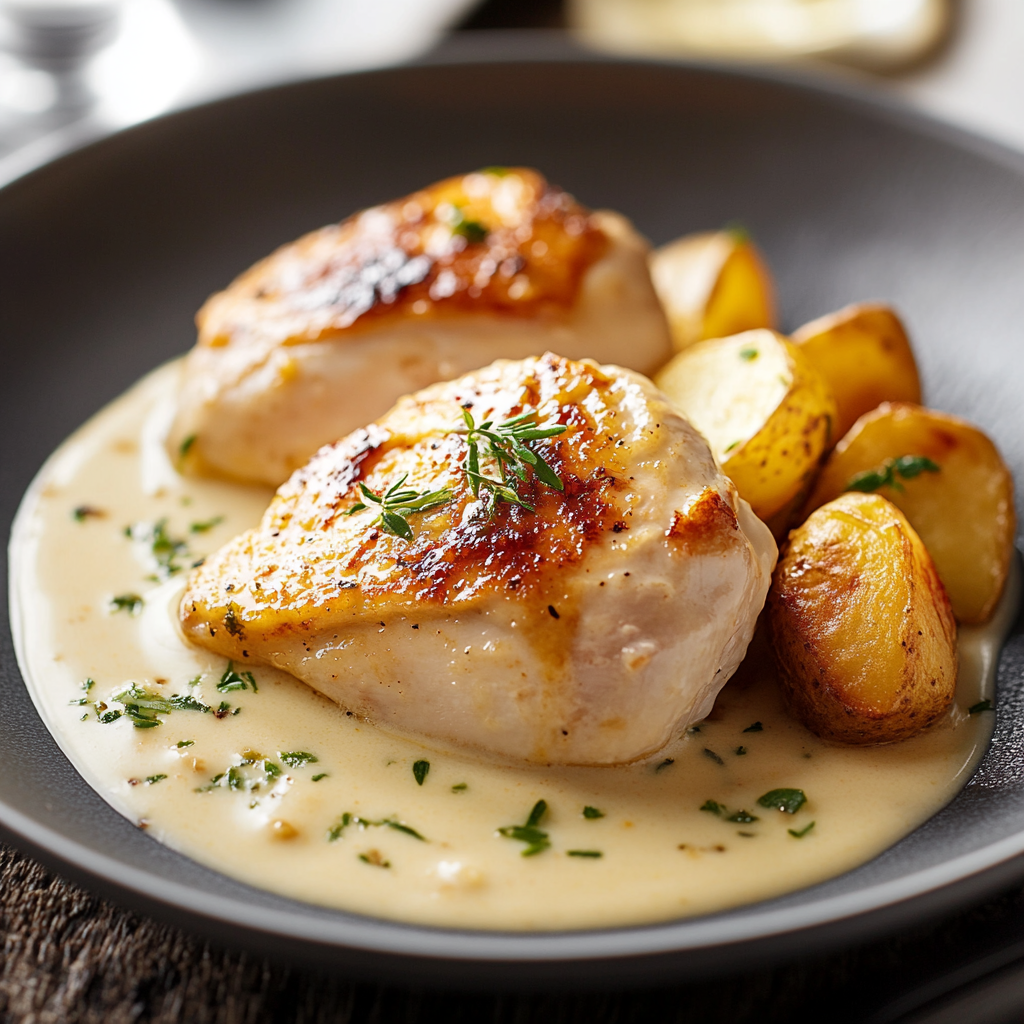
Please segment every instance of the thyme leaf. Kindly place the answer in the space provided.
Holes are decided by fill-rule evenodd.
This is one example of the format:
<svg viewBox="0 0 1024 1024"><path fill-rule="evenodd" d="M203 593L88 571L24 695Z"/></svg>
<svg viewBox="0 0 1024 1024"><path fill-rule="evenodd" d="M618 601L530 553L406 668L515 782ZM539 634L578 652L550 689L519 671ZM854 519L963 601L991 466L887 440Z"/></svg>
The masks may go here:
<svg viewBox="0 0 1024 1024"><path fill-rule="evenodd" d="M854 475L846 484L846 491L873 492L885 486L899 492L906 490L897 479L910 480L925 472L935 473L940 471L940 466L931 459L921 455L905 455L895 459L887 459L878 467Z"/></svg>
<svg viewBox="0 0 1024 1024"><path fill-rule="evenodd" d="M379 494L372 491L361 481L358 485L365 501L355 503L343 513L347 517L376 505L380 511L370 526L379 526L384 532L412 541L413 533L407 517L411 513L427 511L447 503L453 496L451 490L447 488L420 492L410 488L402 488L409 474L404 474L397 482Z"/></svg>
<svg viewBox="0 0 1024 1024"><path fill-rule="evenodd" d="M557 491L565 490L562 481L542 456L528 446L528 442L546 439L563 434L567 429L566 425L538 426L536 411L527 411L496 424L491 419L477 425L469 409L463 409L464 426L456 428L455 432L464 436L468 451L462 467L475 497L484 489L495 504L504 501L531 512L535 509L521 497L518 486L525 482L530 469L540 482ZM490 462L498 476L488 475L483 467Z"/></svg>

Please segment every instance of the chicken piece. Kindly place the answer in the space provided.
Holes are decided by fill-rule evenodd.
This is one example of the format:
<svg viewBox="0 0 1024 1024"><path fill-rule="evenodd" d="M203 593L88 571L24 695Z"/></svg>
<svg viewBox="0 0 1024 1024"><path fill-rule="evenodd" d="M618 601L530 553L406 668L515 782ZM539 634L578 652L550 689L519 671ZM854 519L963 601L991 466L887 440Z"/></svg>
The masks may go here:
<svg viewBox="0 0 1024 1024"><path fill-rule="evenodd" d="M185 362L178 410L166 444L173 460L184 470L279 485L319 448L384 414L400 396L485 365L499 357L520 358L553 349L571 356L613 361L650 374L672 354L669 330L646 267L649 247L624 217L612 212L589 212L533 170L495 168L453 178L302 237L254 266L199 310L199 341Z"/></svg>
<svg viewBox="0 0 1024 1024"><path fill-rule="evenodd" d="M659 750L679 729L705 716L744 654L767 592L777 552L770 533L718 469L705 441L646 378L627 370L549 355L494 365L404 398L381 420L321 450L279 490L257 528L240 535L191 573L179 610L184 632L194 641L239 663L267 663L285 669L354 713L389 728L539 763L608 764L630 761ZM528 415L527 422L566 428L559 436L526 442L559 479L527 467L522 481L511 480L522 506L498 499L485 481L475 496L466 476L471 463L463 411L478 424ZM395 488L424 495L425 510L405 514L410 540L389 531L373 498ZM498 468L478 443L480 473L494 479Z"/></svg>

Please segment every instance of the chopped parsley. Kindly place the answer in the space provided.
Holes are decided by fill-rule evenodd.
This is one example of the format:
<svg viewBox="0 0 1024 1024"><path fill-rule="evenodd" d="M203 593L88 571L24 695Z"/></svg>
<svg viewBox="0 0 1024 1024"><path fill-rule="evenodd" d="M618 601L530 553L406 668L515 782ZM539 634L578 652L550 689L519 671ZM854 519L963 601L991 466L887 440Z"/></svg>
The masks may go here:
<svg viewBox="0 0 1024 1024"><path fill-rule="evenodd" d="M147 548L156 565L156 572L150 577L156 581L164 581L182 570L183 566L180 560L187 557L188 551L186 541L172 537L167 531L167 519L163 518L154 523L136 523L125 528L125 535Z"/></svg>
<svg viewBox="0 0 1024 1024"><path fill-rule="evenodd" d="M990 699L985 699L968 708L968 714L973 715L989 711L994 711L994 707Z"/></svg>
<svg viewBox="0 0 1024 1024"><path fill-rule="evenodd" d="M501 827L497 830L499 835L524 843L526 846L521 855L525 857L536 855L549 848L551 844L548 833L537 827L549 808L543 799L536 802L523 825L517 825Z"/></svg>
<svg viewBox="0 0 1024 1024"><path fill-rule="evenodd" d="M153 728L163 724L157 715L170 713L179 710L186 710L207 713L212 709L207 705L189 695L175 694L168 698L148 690L131 681L110 695L111 701L119 703L123 706L123 714L132 721L134 726L141 729ZM100 720L107 721L105 714Z"/></svg>
<svg viewBox="0 0 1024 1024"><path fill-rule="evenodd" d="M390 862L384 859L380 852L376 849L372 849L358 855L358 859L363 862L369 865L386 869L391 867Z"/></svg>
<svg viewBox="0 0 1024 1024"><path fill-rule="evenodd" d="M324 778L328 777L328 773L319 773L312 776L311 781L314 782L318 782Z"/></svg>
<svg viewBox="0 0 1024 1024"><path fill-rule="evenodd" d="M740 350L739 355L740 358L745 361L753 361L759 356L759 349L751 347L747 347Z"/></svg>
<svg viewBox="0 0 1024 1024"><path fill-rule="evenodd" d="M595 859L600 858L604 855L601 851L591 850L567 850L567 856L574 857Z"/></svg>
<svg viewBox="0 0 1024 1024"><path fill-rule="evenodd" d="M212 529L224 521L224 515L217 515L207 520L192 522L189 527L189 532L195 534L204 533Z"/></svg>
<svg viewBox="0 0 1024 1024"><path fill-rule="evenodd" d="M735 811L731 814L726 806L712 799L708 799L698 810L710 813L722 818L727 822L748 824L755 822L760 819L743 809Z"/></svg>
<svg viewBox="0 0 1024 1024"><path fill-rule="evenodd" d="M537 411L527 411L497 424L490 420L477 425L469 409L463 409L464 426L456 428L455 432L464 435L468 452L462 467L474 495L478 498L481 487L489 494L492 506L503 501L533 512L535 508L522 498L517 489L526 479L531 468L540 482L557 491L564 490L562 481L543 457L527 446L527 442L547 439L564 433L568 427L560 424L544 427L537 425ZM498 477L485 474L481 468L482 462L493 462Z"/></svg>
<svg viewBox="0 0 1024 1024"><path fill-rule="evenodd" d="M736 448L742 443L739 439L731 443L723 450L723 454L726 454L732 451Z"/></svg>
<svg viewBox="0 0 1024 1024"><path fill-rule="evenodd" d="M770 809L776 809L783 813L794 814L803 806L807 799L803 791L799 789L779 788L770 791L761 796L757 801L760 806Z"/></svg>
<svg viewBox="0 0 1024 1024"><path fill-rule="evenodd" d="M238 690L245 690L251 688L254 693L258 692L258 688L252 672L248 671L238 672L234 669L233 662L229 661L227 666L216 686L217 690L223 693Z"/></svg>
<svg viewBox="0 0 1024 1024"><path fill-rule="evenodd" d="M902 493L906 489L898 482L897 477L907 480L915 478L924 472L935 473L940 472L940 466L927 457L919 455L905 455L896 459L886 459L879 467L856 474L846 483L846 491L873 492L885 486Z"/></svg>
<svg viewBox="0 0 1024 1024"><path fill-rule="evenodd" d="M140 595L133 593L128 593L112 597L109 603L112 612L125 611L134 616L143 608L144 601Z"/></svg>
<svg viewBox="0 0 1024 1024"><path fill-rule="evenodd" d="M429 842L427 838L410 826L391 817L375 820L366 819L346 811L328 831L327 838L329 842L334 842L341 838L347 828L351 826L357 827L361 830L371 827L386 827L410 836L422 842Z"/></svg>
<svg viewBox="0 0 1024 1024"><path fill-rule="evenodd" d="M422 786L430 770L430 762L425 760L417 760L412 767L412 772L416 782L420 786Z"/></svg>
<svg viewBox="0 0 1024 1024"><path fill-rule="evenodd" d="M451 790L454 793L460 793L466 791L468 788L468 784L464 783L460 783L452 785Z"/></svg>
<svg viewBox="0 0 1024 1024"><path fill-rule="evenodd" d="M723 759L715 752L708 748L703 748L703 755L714 762L719 765L724 765Z"/></svg>
<svg viewBox="0 0 1024 1024"><path fill-rule="evenodd" d="M309 752L301 751L293 751L291 752L279 752L280 759L289 767L296 768L303 767L312 763L318 763L318 757Z"/></svg>
<svg viewBox="0 0 1024 1024"><path fill-rule="evenodd" d="M365 500L350 507L342 514L349 516L369 508L368 502L379 507L379 513L370 525L379 527L386 533L408 540L413 538L412 529L407 518L411 513L428 511L449 502L453 495L449 488L419 492L410 488L402 489L408 475L407 472L394 484L378 495L360 481L358 486Z"/></svg>
<svg viewBox="0 0 1024 1024"><path fill-rule="evenodd" d="M253 750L247 750L242 753L239 764L230 766L227 770L214 776L206 786L200 787L195 792L208 792L216 788L226 788L232 791L247 792L257 792L265 786L271 786L282 774L281 766Z"/></svg>
<svg viewBox="0 0 1024 1024"><path fill-rule="evenodd" d="M585 819L592 820L603 818L605 816L604 812L595 807L587 805L583 808L582 815Z"/></svg>
<svg viewBox="0 0 1024 1024"><path fill-rule="evenodd" d="M179 749L186 748L194 745L194 740L179 740L175 746Z"/></svg>
<svg viewBox="0 0 1024 1024"><path fill-rule="evenodd" d="M106 514L103 510L92 506L83 504L73 509L72 516L76 522L82 523L91 518L103 518Z"/></svg>
<svg viewBox="0 0 1024 1024"><path fill-rule="evenodd" d="M763 731L763 724L759 721L757 721L741 731L744 733L754 733Z"/></svg>
<svg viewBox="0 0 1024 1024"><path fill-rule="evenodd" d="M190 434L182 441L179 447L179 457L183 458L188 455L189 452L197 440L197 434Z"/></svg>
<svg viewBox="0 0 1024 1024"><path fill-rule="evenodd" d="M156 774L151 776L146 777L144 781L146 785L153 785L167 778L167 774Z"/></svg>
<svg viewBox="0 0 1024 1024"><path fill-rule="evenodd" d="M815 827L816 821L812 821L802 829L798 830L790 829L787 830L792 837L799 839L804 837Z"/></svg>
<svg viewBox="0 0 1024 1024"><path fill-rule="evenodd" d="M467 219L460 208L456 207L450 222L452 234L464 237L469 243L481 243L487 239L489 232L485 225L475 220Z"/></svg>

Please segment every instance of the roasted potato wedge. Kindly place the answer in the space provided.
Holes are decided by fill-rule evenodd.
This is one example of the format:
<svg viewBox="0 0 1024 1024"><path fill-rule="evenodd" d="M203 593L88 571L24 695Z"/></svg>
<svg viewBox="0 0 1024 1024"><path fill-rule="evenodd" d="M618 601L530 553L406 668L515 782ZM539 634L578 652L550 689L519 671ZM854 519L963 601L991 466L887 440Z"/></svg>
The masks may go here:
<svg viewBox="0 0 1024 1024"><path fill-rule="evenodd" d="M744 232L727 230L686 236L657 250L650 258L652 280L667 316L675 346L681 350L701 340L728 336L755 328L774 328L776 313L773 282L763 258Z"/></svg>
<svg viewBox="0 0 1024 1024"><path fill-rule="evenodd" d="M697 343L675 357L655 376L655 381L675 405L704 435L725 472L761 519L768 520L800 495L830 444L831 427L836 415L835 404L823 379L793 344L773 331L761 330Z"/></svg>
<svg viewBox="0 0 1024 1024"><path fill-rule="evenodd" d="M785 694L793 712L811 731L826 739L855 744L882 743L905 739L939 719L953 700L957 674L956 625L947 595L928 551L904 515L890 502L876 494L847 493L815 511L801 527L793 531L778 565L768 600L770 631Z"/></svg>
<svg viewBox="0 0 1024 1024"><path fill-rule="evenodd" d="M983 432L962 419L915 405L888 403L861 417L832 453L821 472L805 511L810 511L848 490L878 491L902 509L931 554L960 623L976 624L988 620L1004 588L1012 555L1016 523L1012 477L994 444Z"/></svg>
<svg viewBox="0 0 1024 1024"><path fill-rule="evenodd" d="M860 416L887 401L920 403L921 389L917 366L904 326L893 310L886 305L865 303L852 305L806 324L793 334L792 339L824 378L832 390L839 412L836 438L842 437Z"/></svg>

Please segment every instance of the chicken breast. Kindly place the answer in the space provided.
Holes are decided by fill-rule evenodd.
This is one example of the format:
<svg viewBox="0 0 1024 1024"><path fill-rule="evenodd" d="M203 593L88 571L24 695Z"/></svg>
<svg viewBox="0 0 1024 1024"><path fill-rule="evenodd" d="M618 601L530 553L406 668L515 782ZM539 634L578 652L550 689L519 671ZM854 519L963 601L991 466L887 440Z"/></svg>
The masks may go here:
<svg viewBox="0 0 1024 1024"><path fill-rule="evenodd" d="M400 396L485 365L499 357L520 358L553 349L569 356L616 362L651 374L672 352L668 326L651 282L647 265L648 245L621 215L588 211L533 170L495 168L447 180L313 233L275 252L207 302L198 315L199 341L185 362L178 410L168 437L168 451L180 468L277 486L318 449L385 413Z"/></svg>
<svg viewBox="0 0 1024 1024"><path fill-rule="evenodd" d="M387 728L541 763L606 764L630 761L656 751L679 729L704 716L744 655L767 592L777 553L772 537L717 467L706 443L647 379L625 369L548 356L502 362L404 398L380 421L322 449L279 490L258 527L239 536L191 573L180 608L181 624L189 638L240 663L266 663L285 669L351 711ZM475 425L494 423L499 444L517 425L540 436L564 428L559 435L522 442L537 463L521 462L522 480L507 472L513 500L501 500L497 463L466 429L465 412ZM423 507L389 523L378 501L388 493L412 492Z"/></svg>

